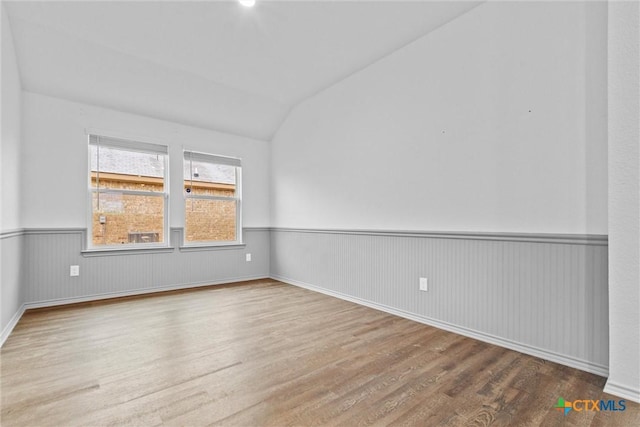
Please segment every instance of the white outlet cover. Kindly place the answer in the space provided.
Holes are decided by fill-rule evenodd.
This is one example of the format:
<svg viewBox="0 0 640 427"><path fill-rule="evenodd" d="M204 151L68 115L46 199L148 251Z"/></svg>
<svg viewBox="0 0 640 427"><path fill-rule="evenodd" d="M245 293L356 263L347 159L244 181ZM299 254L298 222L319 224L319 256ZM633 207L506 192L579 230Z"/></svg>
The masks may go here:
<svg viewBox="0 0 640 427"><path fill-rule="evenodd" d="M428 279L426 278L420 278L419 281L419 289L422 291L428 291Z"/></svg>
<svg viewBox="0 0 640 427"><path fill-rule="evenodd" d="M246 256L246 261L249 262L252 260L251 253L247 253Z"/></svg>
<svg viewBox="0 0 640 427"><path fill-rule="evenodd" d="M71 265L70 268L70 276L72 277L79 276L79 265Z"/></svg>

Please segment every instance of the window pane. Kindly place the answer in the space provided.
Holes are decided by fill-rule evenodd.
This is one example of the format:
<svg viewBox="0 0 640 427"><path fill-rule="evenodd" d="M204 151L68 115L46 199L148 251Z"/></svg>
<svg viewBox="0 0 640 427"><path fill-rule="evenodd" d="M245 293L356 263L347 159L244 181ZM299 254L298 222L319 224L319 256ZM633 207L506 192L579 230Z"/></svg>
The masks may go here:
<svg viewBox="0 0 640 427"><path fill-rule="evenodd" d="M107 245L133 244L148 243L158 243L164 241L164 196L154 196L105 193L99 194L93 191L92 198L93 209L92 240L94 246Z"/></svg>
<svg viewBox="0 0 640 427"><path fill-rule="evenodd" d="M186 242L227 241L236 241L236 200L186 199L185 225L185 238Z"/></svg>
<svg viewBox="0 0 640 427"><path fill-rule="evenodd" d="M198 161L190 161L185 158L184 165L184 177L185 181L190 180L192 175L194 181L224 183L231 184L235 184L236 180L235 173L235 166L224 165Z"/></svg>
<svg viewBox="0 0 640 427"><path fill-rule="evenodd" d="M91 188L106 188L162 192L164 188L164 155L130 151L102 146L90 145L91 165Z"/></svg>

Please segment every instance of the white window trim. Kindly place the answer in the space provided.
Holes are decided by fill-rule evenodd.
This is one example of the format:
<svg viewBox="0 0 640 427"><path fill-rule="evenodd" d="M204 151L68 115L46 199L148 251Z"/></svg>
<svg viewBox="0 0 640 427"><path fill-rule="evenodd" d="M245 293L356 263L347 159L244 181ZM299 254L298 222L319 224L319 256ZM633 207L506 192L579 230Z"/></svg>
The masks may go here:
<svg viewBox="0 0 640 427"><path fill-rule="evenodd" d="M147 141L141 141L140 138L130 139L120 136L112 136L87 132L87 181L87 235L86 248L82 253L103 252L126 252L165 249L170 249L169 212L169 146L157 144ZM163 231L164 241L160 243L126 243L118 245L93 245L93 196L96 192L102 194L130 194L150 196L163 198ZM123 150L162 154L164 162L163 192L155 192L131 190L97 189L92 188L91 177L91 154L90 145L98 145L92 141L97 138L100 146L104 146L123 149Z"/></svg>
<svg viewBox="0 0 640 427"><path fill-rule="evenodd" d="M184 149L182 158L181 171L184 167L184 162L190 160L186 157L188 152L191 156L189 159L225 165L234 166L236 174L236 197L230 197L199 195L191 195L184 191L184 176L181 184L184 201L183 205L184 219L182 244L181 249L195 248L236 247L244 246L242 228L242 162L240 158L209 154L191 150ZM236 240L230 241L209 241L187 242L186 217L186 203L187 199L226 200L236 200Z"/></svg>

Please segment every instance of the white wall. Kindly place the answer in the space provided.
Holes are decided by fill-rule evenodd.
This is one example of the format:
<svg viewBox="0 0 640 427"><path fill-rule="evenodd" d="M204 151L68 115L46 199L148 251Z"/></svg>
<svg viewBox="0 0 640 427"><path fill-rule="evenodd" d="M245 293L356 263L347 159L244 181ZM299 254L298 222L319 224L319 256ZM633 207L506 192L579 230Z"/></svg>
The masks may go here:
<svg viewBox="0 0 640 427"><path fill-rule="evenodd" d="M640 187L640 4L636 2L610 2L609 7L609 96L608 100L609 110L609 324L610 328L609 343L610 375L604 391L640 402Z"/></svg>
<svg viewBox="0 0 640 427"><path fill-rule="evenodd" d="M29 228L87 227L87 136L84 129L95 129L132 138L139 137L169 146L170 162L170 226L183 227L184 213L184 200L182 196L182 147L205 152L241 158L243 163L243 223L245 227L267 226L269 222L268 173L268 146L266 142L173 123L27 92L23 94L23 132L24 152L21 167L22 172L23 226Z"/></svg>
<svg viewBox="0 0 640 427"><path fill-rule="evenodd" d="M606 4L491 2L481 6L346 79L296 107L276 135L272 144L272 226L283 227L568 233L607 234L606 67Z"/></svg>
<svg viewBox="0 0 640 427"><path fill-rule="evenodd" d="M2 187L1 185L0 212L0 230L4 231L16 229L21 227L20 218L19 185L20 133L21 85L13 39L10 26L4 6L2 4L2 61L1 70L2 74L1 89L2 109L1 136L2 140L0 150Z"/></svg>

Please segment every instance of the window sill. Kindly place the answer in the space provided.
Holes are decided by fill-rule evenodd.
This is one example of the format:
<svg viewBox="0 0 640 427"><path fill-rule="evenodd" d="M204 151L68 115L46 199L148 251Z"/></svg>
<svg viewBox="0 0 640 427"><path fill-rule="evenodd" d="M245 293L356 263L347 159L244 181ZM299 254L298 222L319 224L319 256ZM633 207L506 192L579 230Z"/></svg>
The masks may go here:
<svg viewBox="0 0 640 427"><path fill-rule="evenodd" d="M216 250L241 249L246 247L246 243L230 243L228 244L216 244L188 245L180 246L179 249L182 252L207 251Z"/></svg>
<svg viewBox="0 0 640 427"><path fill-rule="evenodd" d="M86 249L81 251L82 256L87 257L115 256L122 255L130 255L152 253L169 253L174 251L175 247L166 246L161 247L134 248L130 247L119 249L121 248L106 248L102 249L98 248Z"/></svg>

